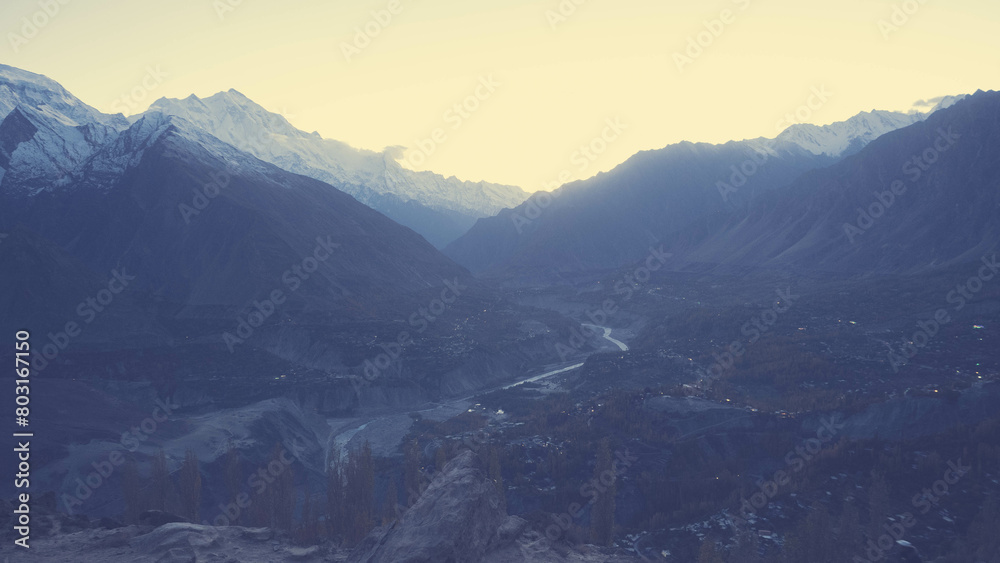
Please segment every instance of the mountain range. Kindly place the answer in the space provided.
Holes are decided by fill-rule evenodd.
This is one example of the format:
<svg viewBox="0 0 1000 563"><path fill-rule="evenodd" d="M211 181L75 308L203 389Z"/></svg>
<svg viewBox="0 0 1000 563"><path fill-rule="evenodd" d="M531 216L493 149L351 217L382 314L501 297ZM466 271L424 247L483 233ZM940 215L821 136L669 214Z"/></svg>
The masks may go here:
<svg viewBox="0 0 1000 563"><path fill-rule="evenodd" d="M132 367L136 376L168 355L193 373L203 372L205 363L249 362L240 377L265 378L274 371L309 372L318 378L358 375L389 349L398 360L400 339L410 343L464 326L445 353L431 345L393 363L393 379L408 387L408 401L425 394L457 393L505 376L529 354L542 351L556 335L527 338L517 323L531 319L569 327L568 321L546 313L538 315L508 303L434 248L425 238L328 183L282 169L220 139L185 118L154 110L130 120L97 112L46 78L5 67L0 74L7 113L0 123L0 224L6 236L0 254L10 270L2 277L4 326L15 331L30 316L35 330L62 342L68 321L90 325L78 339L89 346L73 346L57 360L74 364L76 373L102 369L109 356ZM343 379L340 386L324 386L337 406L360 399ZM113 303L91 304L96 295L108 302L108 286L129 279L127 291L113 294ZM229 379L243 370L230 367L223 371ZM247 353L231 355L239 345Z"/></svg>
<svg viewBox="0 0 1000 563"><path fill-rule="evenodd" d="M44 556L62 562L67 552L165 561L264 556L299 561L322 556L351 561L629 561L669 555L678 560L715 560L717 531L760 556L759 545L791 562L827 559L832 529L844 561L861 545L862 522L893 521L895 510L872 493L883 476L913 474L880 489L898 499L941 476L947 459L977 465L975 482L990 484L1000 441L995 422L997 287L986 284L1000 271L1000 92L948 97L927 113L869 111L827 126L794 124L775 136L716 144L685 142L639 153L606 173L527 197L519 188L461 181L399 167L393 151L367 152L299 129L233 90L206 98L162 99L138 116L104 115L46 77L0 65L0 332L31 331L31 431L46 437L33 444L32 493L32 514ZM764 491L763 480L821 433L830 430L831 443L796 483L743 522L732 518L745 492ZM996 508L979 506L990 492L976 483L954 487L947 511L971 530L995 530ZM908 547L959 545L957 528L928 521L907 535ZM277 488L253 494L255 508L236 515L245 467L271 472Z"/></svg>
<svg viewBox="0 0 1000 563"><path fill-rule="evenodd" d="M583 272L613 270L641 260L655 247L672 240L679 250L716 233L717 228L728 221L739 221L749 206L765 205L765 193L789 185L804 175L859 156L869 144L894 131L913 129L930 117L960 104L961 97L947 97L929 113L864 112L846 121L824 126L801 124L791 126L773 139L759 138L717 145L683 142L657 150L638 153L614 169L590 179L569 184L550 194L537 194L518 207L478 221L471 230L446 248L445 253L471 270L486 276L525 280L550 280Z"/></svg>
<svg viewBox="0 0 1000 563"><path fill-rule="evenodd" d="M21 235L43 234L49 251L67 250L97 272L127 266L144 270L153 294L187 312L202 305L234 307L252 301L258 290L247 279L244 260L262 259L257 273L279 277L285 266L270 258L307 253L315 237L328 236L346 246L337 274L322 269L333 292L309 306L355 311L457 278L473 281L466 271L399 226L424 217L423 238L441 245L479 216L474 227L446 247L445 254L459 264L486 277L550 280L587 272L613 270L636 262L666 243L678 263L736 264L802 261L804 267L858 268L919 268L963 258L944 248L927 264L870 257L873 238L920 240L912 231L960 229L969 241L989 238L990 217L957 226L942 202L915 213L925 226L895 224L902 231L889 235L868 227L865 211L880 200L888 219L914 205L929 205L936 197L879 196L893 176L906 176L904 152L920 155L920 146L934 146L934 132L951 127L966 131L969 138L990 137L982 128L992 93L943 98L929 113L872 111L826 126L794 124L773 139L759 138L716 145L686 142L636 154L615 169L519 203L526 194L514 187L466 182L405 170L387 153L365 152L299 129L232 89L207 98L159 99L147 112L129 119L95 111L48 78L9 67L0 67L0 104L6 113L0 125L0 192L5 201L0 217L6 223L32 225ZM981 178L989 178L988 162L959 149L940 154L942 163L912 178L914 193L956 183L950 190L973 190L963 201L976 201L975 216L996 207ZM426 229L451 228L447 236ZM843 234L851 244L831 243ZM211 262L223 255L230 263Z"/></svg>
<svg viewBox="0 0 1000 563"><path fill-rule="evenodd" d="M443 246L461 235L479 218L495 215L501 209L518 205L529 196L518 187L482 182L469 182L428 172L413 171L400 166L393 150L378 152L356 149L342 142L323 138L317 132L309 133L296 129L281 115L269 112L237 91L231 90L203 99L193 96L180 100L163 98L153 103L146 114L159 113L180 117L219 139L261 159L287 170L329 183L396 221L415 230L437 246Z"/></svg>
<svg viewBox="0 0 1000 563"><path fill-rule="evenodd" d="M786 186L764 193L702 240L675 248L687 261L707 263L859 274L864 273L898 274L930 271L970 262L976 263L996 252L1000 239L1000 192L996 179L1000 176L1000 92L980 92L907 127L883 135L856 154L829 167L808 172Z"/></svg>

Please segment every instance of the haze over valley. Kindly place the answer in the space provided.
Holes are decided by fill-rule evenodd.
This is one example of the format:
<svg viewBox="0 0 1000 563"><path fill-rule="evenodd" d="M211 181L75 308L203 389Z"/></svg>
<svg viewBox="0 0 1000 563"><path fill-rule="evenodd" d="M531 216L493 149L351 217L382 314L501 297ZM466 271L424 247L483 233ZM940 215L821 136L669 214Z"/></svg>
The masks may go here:
<svg viewBox="0 0 1000 563"><path fill-rule="evenodd" d="M4 561L241 562L574 562L647 561L715 563L1000 563L1000 354L1000 94L995 87L998 10L970 1L828 8L736 0L705 10L636 2L501 6L374 4L355 15L350 7L284 7L183 1L174 16L117 5L103 17L150 26L132 54L103 51L138 32L124 23L117 32L76 4L18 3L0 73L0 324L13 368L0 498ZM64 57L170 61L168 73L155 64L127 91L103 69L87 80L49 52L79 36L95 38ZM847 31L866 36L835 48L815 41ZM410 114L362 100L365 96L411 103ZM339 36L311 20L335 10ZM604 33L609 43L603 56L585 42ZM443 82L464 95L438 103ZM279 98L306 110L295 116L274 101ZM530 98L520 89L526 76L539 87ZM725 83L731 107L717 106ZM582 72L589 61L604 79Z"/></svg>

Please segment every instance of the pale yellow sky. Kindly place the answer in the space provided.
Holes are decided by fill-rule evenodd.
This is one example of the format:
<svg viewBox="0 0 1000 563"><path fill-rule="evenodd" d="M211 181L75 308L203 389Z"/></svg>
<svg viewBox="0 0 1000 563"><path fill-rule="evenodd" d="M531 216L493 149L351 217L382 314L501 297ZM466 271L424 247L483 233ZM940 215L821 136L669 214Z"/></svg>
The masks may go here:
<svg viewBox="0 0 1000 563"><path fill-rule="evenodd" d="M994 0L936 0L893 2L870 0L721 0L693 3L659 0L508 0L501 2L466 0L370 0L343 2L308 0L173 0L169 2L101 0L5 0L0 7L0 29L6 37L0 62L49 76L98 109L109 112L132 105L138 113L159 97L207 96L233 87L272 111L283 113L297 127L368 149L405 145L408 163L463 179L513 183L533 192L567 172L575 179L614 167L634 153L683 140L716 142L776 134L775 122L809 101L811 89L825 87L833 96L808 113L807 122L827 124L869 109L908 110L915 100L1000 87L1000 4ZM167 75L139 100L120 100L143 83L150 66ZM604 133L602 154L577 152ZM620 134L608 135L608 119L627 126ZM38 15L49 1L53 15ZM414 157L423 139L425 158ZM561 6L576 11L556 18ZM705 45L688 50L690 38ZM370 36L355 38L367 26Z"/></svg>

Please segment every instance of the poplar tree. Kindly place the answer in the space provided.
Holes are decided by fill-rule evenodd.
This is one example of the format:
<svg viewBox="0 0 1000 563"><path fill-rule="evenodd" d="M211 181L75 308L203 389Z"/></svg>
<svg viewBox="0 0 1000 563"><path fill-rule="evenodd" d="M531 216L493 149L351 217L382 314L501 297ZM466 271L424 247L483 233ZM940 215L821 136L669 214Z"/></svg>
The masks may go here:
<svg viewBox="0 0 1000 563"><path fill-rule="evenodd" d="M281 472L275 477L275 481L268 488L273 490L270 496L272 511L272 520L274 528L286 531L292 531L294 522L294 513L296 497L294 483L294 471L291 465L286 465L282 458L286 449L278 442L272 455L272 460L282 467Z"/></svg>
<svg viewBox="0 0 1000 563"><path fill-rule="evenodd" d="M179 485L182 514L189 522L197 523L199 519L202 482L198 460L193 451L188 450L185 455L185 459L180 471L180 481Z"/></svg>
<svg viewBox="0 0 1000 563"><path fill-rule="evenodd" d="M599 444L594 474L594 478L598 486L598 493L591 510L591 532L592 540L596 545L610 546L614 536L614 520L616 485L615 481L617 477L614 473L609 441L606 437Z"/></svg>
<svg viewBox="0 0 1000 563"><path fill-rule="evenodd" d="M243 477L241 455L238 449L230 442L225 456L224 467L224 478L230 503L237 506L237 498L242 491ZM243 516L241 515L232 523L234 524Z"/></svg>
<svg viewBox="0 0 1000 563"><path fill-rule="evenodd" d="M438 447L435 453L435 469L439 472L443 470L448 461L446 449L443 445Z"/></svg>
<svg viewBox="0 0 1000 563"><path fill-rule="evenodd" d="M396 479L390 475L386 494L382 520L382 524L387 526L397 520L399 509L399 503Z"/></svg>
<svg viewBox="0 0 1000 563"><path fill-rule="evenodd" d="M141 505L141 491L140 478L137 464L134 458L129 456L123 467L121 483L125 508L124 519L126 524L137 524L139 516L142 510Z"/></svg>
<svg viewBox="0 0 1000 563"><path fill-rule="evenodd" d="M506 510L506 501L504 484L499 457L499 448L491 446L490 451L488 470L488 475L495 485L498 492L503 509Z"/></svg>
<svg viewBox="0 0 1000 563"><path fill-rule="evenodd" d="M345 507L348 520L348 541L354 546L363 539L374 526L374 461L370 445L367 441L361 449L349 452L345 496Z"/></svg>
<svg viewBox="0 0 1000 563"><path fill-rule="evenodd" d="M338 459L328 468L327 475L327 502L328 534L332 537L336 538L345 536L345 509L344 505L345 499L344 489L343 472L340 460Z"/></svg>
<svg viewBox="0 0 1000 563"><path fill-rule="evenodd" d="M420 464L421 458L419 444L415 438L408 446L405 451L404 472L404 499L407 507L411 506L419 497L421 493L420 488Z"/></svg>
<svg viewBox="0 0 1000 563"><path fill-rule="evenodd" d="M161 448L151 462L151 485L149 499L149 507L153 510L165 511L170 484L170 476L164 451Z"/></svg>

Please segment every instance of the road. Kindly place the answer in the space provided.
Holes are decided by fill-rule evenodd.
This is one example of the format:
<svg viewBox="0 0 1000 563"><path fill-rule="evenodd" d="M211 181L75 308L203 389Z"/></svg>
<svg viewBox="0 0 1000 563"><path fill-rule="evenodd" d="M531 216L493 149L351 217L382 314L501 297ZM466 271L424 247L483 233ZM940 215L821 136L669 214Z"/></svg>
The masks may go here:
<svg viewBox="0 0 1000 563"><path fill-rule="evenodd" d="M524 380L502 387L501 389L505 390L513 388L521 385L527 383L535 382L546 378L555 375L576 369L584 365L582 362L577 364L555 370L536 376Z"/></svg>

